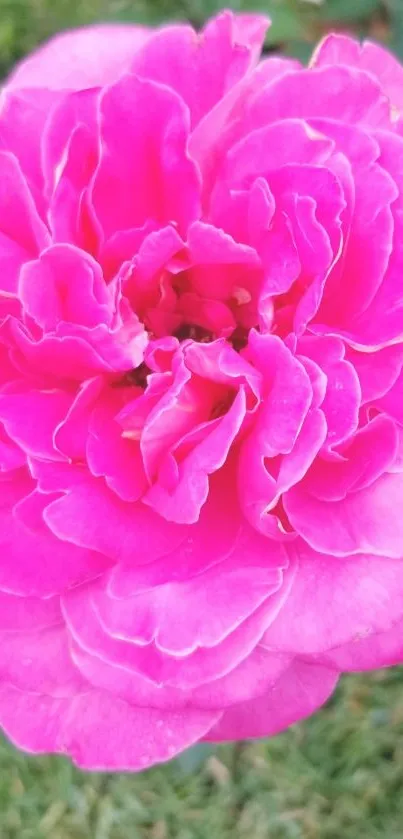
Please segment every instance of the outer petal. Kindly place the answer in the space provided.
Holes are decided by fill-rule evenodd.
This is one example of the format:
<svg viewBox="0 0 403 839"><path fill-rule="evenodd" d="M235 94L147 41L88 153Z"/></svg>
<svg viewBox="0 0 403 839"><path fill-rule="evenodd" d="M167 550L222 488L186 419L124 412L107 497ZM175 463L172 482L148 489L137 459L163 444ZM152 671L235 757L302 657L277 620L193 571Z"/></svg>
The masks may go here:
<svg viewBox="0 0 403 839"><path fill-rule="evenodd" d="M128 69L135 54L147 40L150 34L148 29L138 26L110 24L94 26L64 33L54 38L38 50L15 69L8 81L7 86L14 88L44 87L48 88L77 90L114 82Z"/></svg>
<svg viewBox="0 0 403 839"><path fill-rule="evenodd" d="M212 741L233 740L248 738L266 737L275 734L311 714L327 700L335 688L338 677L338 671L325 666L305 663L296 659L268 692L263 697L237 706L224 712L222 719L215 725L204 739Z"/></svg>
<svg viewBox="0 0 403 839"><path fill-rule="evenodd" d="M349 642L326 652L316 658L322 663L339 668L344 671L351 671L355 672L375 669L383 667L388 667L401 664L403 656L403 623L400 618L390 629L380 633L358 636Z"/></svg>
<svg viewBox="0 0 403 839"><path fill-rule="evenodd" d="M73 697L86 687L84 679L73 663L68 646L68 637L63 624L29 632L1 632L0 637L1 642L0 665L0 679L2 683L6 682L21 690L33 691L39 693L45 693L53 697Z"/></svg>
<svg viewBox="0 0 403 839"><path fill-rule="evenodd" d="M0 724L15 745L33 753L57 752L69 755L80 768L95 771L119 770L124 771L144 769L152 764L173 758L179 752L185 749L201 738L221 716L219 711L160 712L153 709L137 708L104 692L89 689L71 698L54 699L45 694L25 693L5 684L0 690Z"/></svg>

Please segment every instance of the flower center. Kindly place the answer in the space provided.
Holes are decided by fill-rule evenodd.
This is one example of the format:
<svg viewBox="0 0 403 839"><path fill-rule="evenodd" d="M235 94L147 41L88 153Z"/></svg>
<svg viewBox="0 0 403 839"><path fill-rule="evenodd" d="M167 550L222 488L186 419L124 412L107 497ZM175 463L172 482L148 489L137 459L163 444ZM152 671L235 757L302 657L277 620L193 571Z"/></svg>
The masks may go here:
<svg viewBox="0 0 403 839"><path fill-rule="evenodd" d="M174 337L181 341L191 339L199 343L208 343L214 340L216 336L205 328L195 325L185 323L180 325L174 333Z"/></svg>
<svg viewBox="0 0 403 839"><path fill-rule="evenodd" d="M139 366L128 371L112 383L112 387L118 388L133 387L138 387L144 390L147 385L147 377L151 372L150 368L143 361Z"/></svg>

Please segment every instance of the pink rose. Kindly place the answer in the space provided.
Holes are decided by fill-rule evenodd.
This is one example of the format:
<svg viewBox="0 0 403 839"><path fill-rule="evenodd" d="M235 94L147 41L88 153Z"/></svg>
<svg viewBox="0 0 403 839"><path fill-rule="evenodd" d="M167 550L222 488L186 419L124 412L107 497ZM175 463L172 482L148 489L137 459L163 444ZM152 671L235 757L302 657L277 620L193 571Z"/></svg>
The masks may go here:
<svg viewBox="0 0 403 839"><path fill-rule="evenodd" d="M340 672L390 665L403 660L403 122L403 68L379 47L332 35L320 44L308 69L278 56L258 62L266 21L223 12L198 35L186 24L151 32L128 27L90 29L61 36L19 66L1 95L0 145L0 724L15 743L32 752L66 752L81 768L137 769L168 759L196 741L270 736L314 711L330 696Z"/></svg>

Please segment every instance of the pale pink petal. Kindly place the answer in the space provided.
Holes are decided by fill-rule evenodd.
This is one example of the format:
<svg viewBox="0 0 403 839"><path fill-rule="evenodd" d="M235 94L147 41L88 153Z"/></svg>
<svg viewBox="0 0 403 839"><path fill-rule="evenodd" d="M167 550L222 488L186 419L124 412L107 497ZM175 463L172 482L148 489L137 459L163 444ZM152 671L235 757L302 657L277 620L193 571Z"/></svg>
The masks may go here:
<svg viewBox="0 0 403 839"><path fill-rule="evenodd" d="M36 88L47 87L53 89L84 89L98 85L112 83L122 75L129 67L134 55L148 39L151 30L138 26L113 24L106 24L70 31L57 36L40 48L31 56L20 64L8 80L7 86L14 89L31 87Z"/></svg>

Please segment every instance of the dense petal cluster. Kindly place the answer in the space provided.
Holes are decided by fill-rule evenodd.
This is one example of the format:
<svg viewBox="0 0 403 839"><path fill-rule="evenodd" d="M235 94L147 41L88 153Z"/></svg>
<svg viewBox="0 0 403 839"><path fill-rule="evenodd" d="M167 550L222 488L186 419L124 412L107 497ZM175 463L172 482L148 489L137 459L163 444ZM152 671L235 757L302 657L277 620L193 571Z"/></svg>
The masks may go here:
<svg viewBox="0 0 403 839"><path fill-rule="evenodd" d="M223 12L197 35L189 25L173 25L154 32L133 27L99 27L61 36L18 67L0 94L0 723L17 745L34 752L64 752L85 769L138 769L173 756L196 741L268 736L311 713L331 694L340 672L388 665L403 660L403 196L403 68L379 47L333 35L319 45L308 68L278 56L259 60L267 22L261 18Z"/></svg>

